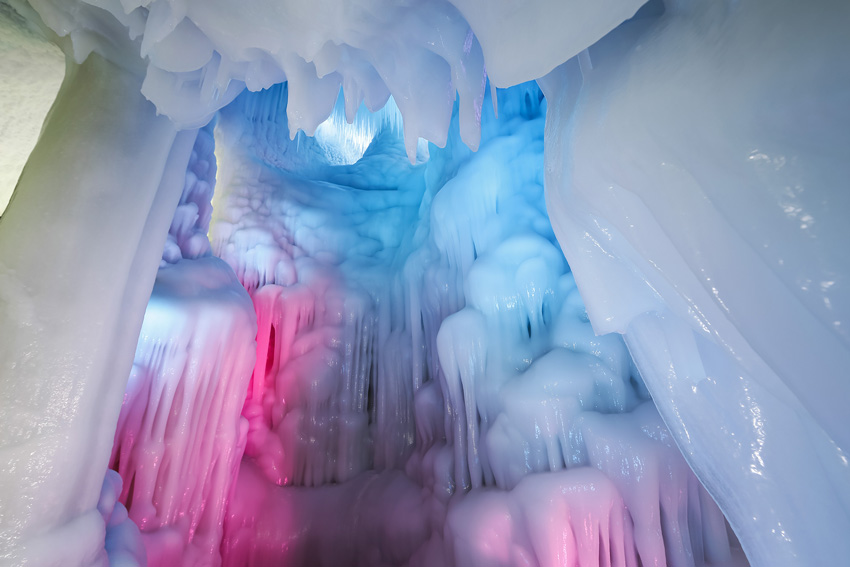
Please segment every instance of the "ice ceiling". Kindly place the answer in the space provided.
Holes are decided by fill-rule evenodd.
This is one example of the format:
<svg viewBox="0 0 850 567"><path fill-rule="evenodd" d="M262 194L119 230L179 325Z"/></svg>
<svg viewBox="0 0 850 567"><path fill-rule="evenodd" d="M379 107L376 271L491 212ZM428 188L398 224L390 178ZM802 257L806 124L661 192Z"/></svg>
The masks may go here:
<svg viewBox="0 0 850 567"><path fill-rule="evenodd" d="M333 0L7 0L4 8L60 46L67 56L66 76L0 223L0 564L33 566L156 565L667 566L743 564L762 566L841 565L850 555L850 379L850 224L850 64L850 4L841 1L719 0L561 2Z"/></svg>

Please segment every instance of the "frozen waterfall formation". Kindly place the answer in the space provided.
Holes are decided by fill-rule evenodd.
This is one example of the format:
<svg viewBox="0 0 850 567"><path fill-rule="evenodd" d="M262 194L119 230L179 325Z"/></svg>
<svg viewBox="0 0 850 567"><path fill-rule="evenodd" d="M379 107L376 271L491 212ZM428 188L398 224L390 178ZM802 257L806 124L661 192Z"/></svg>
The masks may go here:
<svg viewBox="0 0 850 567"><path fill-rule="evenodd" d="M841 566L850 556L850 380L850 224L850 64L850 3L835 0L697 0L514 2L509 0L349 1L242 0L4 0L64 50L69 60L64 81L0 226L0 566L481 566L682 567L741 563L738 539L752 566Z"/></svg>

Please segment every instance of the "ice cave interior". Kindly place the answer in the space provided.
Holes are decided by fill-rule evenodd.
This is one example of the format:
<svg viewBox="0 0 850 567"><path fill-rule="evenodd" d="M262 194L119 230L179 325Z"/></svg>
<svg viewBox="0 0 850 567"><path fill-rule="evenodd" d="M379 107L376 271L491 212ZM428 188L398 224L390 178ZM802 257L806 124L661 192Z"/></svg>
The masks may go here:
<svg viewBox="0 0 850 567"><path fill-rule="evenodd" d="M840 567L850 558L850 222L850 3L842 0L312 0L0 0L0 200L0 297L0 565L40 567L695 567Z"/></svg>

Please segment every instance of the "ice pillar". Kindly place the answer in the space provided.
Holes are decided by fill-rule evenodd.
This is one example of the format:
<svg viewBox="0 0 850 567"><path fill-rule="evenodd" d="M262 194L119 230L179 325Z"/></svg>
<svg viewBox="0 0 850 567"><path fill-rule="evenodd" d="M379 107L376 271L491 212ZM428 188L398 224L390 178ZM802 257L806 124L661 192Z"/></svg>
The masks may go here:
<svg viewBox="0 0 850 567"><path fill-rule="evenodd" d="M0 441L0 563L12 565L105 565L104 522L96 508L140 328L173 213L179 199L195 132L179 133L167 118L157 116L153 105L140 94L141 78L93 53L81 64L69 63L64 82L6 212L0 220Z"/></svg>

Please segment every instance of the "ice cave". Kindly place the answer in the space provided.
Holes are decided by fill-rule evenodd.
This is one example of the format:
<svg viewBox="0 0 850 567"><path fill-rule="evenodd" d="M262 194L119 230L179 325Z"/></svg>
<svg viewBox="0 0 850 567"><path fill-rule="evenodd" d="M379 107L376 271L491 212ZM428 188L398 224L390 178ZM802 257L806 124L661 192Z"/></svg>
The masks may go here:
<svg viewBox="0 0 850 567"><path fill-rule="evenodd" d="M16 567L841 567L850 558L850 1L836 0L0 0L0 566Z"/></svg>

